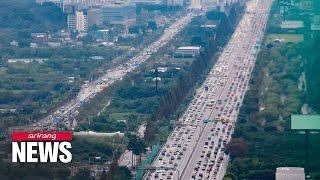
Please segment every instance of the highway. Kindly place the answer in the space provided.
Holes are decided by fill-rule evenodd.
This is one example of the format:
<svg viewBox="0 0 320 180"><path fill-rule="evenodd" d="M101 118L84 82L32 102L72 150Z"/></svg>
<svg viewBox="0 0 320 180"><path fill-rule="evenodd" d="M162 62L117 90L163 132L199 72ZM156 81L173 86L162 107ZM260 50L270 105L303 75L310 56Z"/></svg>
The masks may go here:
<svg viewBox="0 0 320 180"><path fill-rule="evenodd" d="M201 87L198 88L194 98L183 115L179 120L174 130L168 138L165 144L152 164L155 169L158 167L155 171L146 173L143 179L180 179L184 180L195 179L199 180L204 179L222 179L227 169L229 157L225 152L225 146L231 139L241 104L246 93L261 41L263 37L272 1L268 0L251 0L247 2L247 8L234 33Z"/></svg>
<svg viewBox="0 0 320 180"><path fill-rule="evenodd" d="M94 81L85 83L81 88L76 98L72 100L56 110L50 115L40 120L36 123L30 126L24 127L25 129L40 130L48 130L55 129L55 124L59 122L72 129L77 125L75 117L77 116L79 107L84 103L91 99L98 93L102 91L108 87L116 81L122 80L127 73L131 72L137 68L140 64L148 60L154 52L156 52L165 45L172 39L188 24L189 24L193 17L200 15L190 12L185 15L179 18L167 28L164 31L163 35L157 40L147 47L141 51L134 57L129 60L125 63L117 66L113 68L106 70L105 74Z"/></svg>

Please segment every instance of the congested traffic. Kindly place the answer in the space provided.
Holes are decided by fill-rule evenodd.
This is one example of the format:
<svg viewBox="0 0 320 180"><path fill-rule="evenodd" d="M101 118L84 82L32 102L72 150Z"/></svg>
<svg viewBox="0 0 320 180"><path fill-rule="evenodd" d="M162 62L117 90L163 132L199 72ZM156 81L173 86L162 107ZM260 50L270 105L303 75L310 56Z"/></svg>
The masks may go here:
<svg viewBox="0 0 320 180"><path fill-rule="evenodd" d="M272 1L266 0L252 0L247 2L247 9L229 42L226 46L203 84L197 91L196 95L183 115L179 120L179 122L169 137L157 156L152 165L156 170L145 174L144 179L198 179L208 179L212 180L217 179L222 179L226 171L229 157L226 152L226 146L231 139L237 116L245 94L248 88L250 78L255 62L260 43L263 36L270 8Z"/></svg>

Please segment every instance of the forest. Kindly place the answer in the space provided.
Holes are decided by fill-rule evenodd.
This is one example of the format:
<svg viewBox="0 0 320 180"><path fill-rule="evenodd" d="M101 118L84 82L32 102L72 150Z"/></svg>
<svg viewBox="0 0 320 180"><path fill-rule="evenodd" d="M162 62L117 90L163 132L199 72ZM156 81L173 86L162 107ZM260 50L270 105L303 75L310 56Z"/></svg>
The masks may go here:
<svg viewBox="0 0 320 180"><path fill-rule="evenodd" d="M298 32L303 34L305 40L300 42L285 42L267 41L264 38L250 82L250 87L246 94L244 101L239 114L233 138L227 147L231 158L231 162L225 179L249 179L270 180L275 179L276 167L305 167L304 134L294 131L290 131L289 121L291 114L313 113L319 113L319 87L320 77L319 70L320 66L319 61L319 37L308 29ZM320 179L319 169L320 159L318 154L320 135L314 132L310 137L310 174L312 179ZM294 32L285 32L277 27L280 22L279 8L275 2L271 13L266 34L266 38L270 33L289 34L294 34ZM310 19L308 13L300 17L296 14L301 12L294 7L289 13L288 18L300 18L306 21ZM304 108L307 104L314 110L309 111ZM305 80L304 73L306 74Z"/></svg>
<svg viewBox="0 0 320 180"><path fill-rule="evenodd" d="M305 55L308 60L306 62L306 67L307 87L307 91L308 95L307 100L312 107L319 112L320 112L320 70L319 72L320 66L320 50L319 52L320 46L320 35L319 35L315 37L306 49L306 52L310 52Z"/></svg>
<svg viewBox="0 0 320 180"><path fill-rule="evenodd" d="M244 141L237 144L230 149L231 161L228 177L235 179L261 179L269 180L275 178L275 168L283 166L304 166L304 138L303 134L289 130L289 124L290 114L299 114L307 93L298 88L298 80L301 73L304 69L301 65L303 61L299 56L301 44L282 44L272 47L271 49L263 48L259 55L252 77L249 90L246 94L238 119L235 131L233 135L233 139L230 144L234 144L234 141L241 139ZM312 134L310 139L310 144L312 144L311 153L311 167L312 177L319 178L319 174L317 171L320 160L317 151L320 147L318 142L320 138L319 134ZM286 51L289 47L291 51ZM239 148L248 146L246 148Z"/></svg>

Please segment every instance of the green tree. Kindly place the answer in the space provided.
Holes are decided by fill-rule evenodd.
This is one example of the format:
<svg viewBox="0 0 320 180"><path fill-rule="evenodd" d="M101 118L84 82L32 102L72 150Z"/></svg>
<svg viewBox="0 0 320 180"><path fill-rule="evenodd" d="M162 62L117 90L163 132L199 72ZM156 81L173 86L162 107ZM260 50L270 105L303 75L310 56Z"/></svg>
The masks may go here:
<svg viewBox="0 0 320 180"><path fill-rule="evenodd" d="M125 180L132 179L132 176L130 170L126 167L119 167L117 163L115 162L113 162L110 167L110 169L106 175L102 175L100 179L101 180Z"/></svg>
<svg viewBox="0 0 320 180"><path fill-rule="evenodd" d="M229 152L231 157L233 158L236 157L240 157L245 156L248 152L248 145L243 138L233 138L226 146L227 152Z"/></svg>
<svg viewBox="0 0 320 180"><path fill-rule="evenodd" d="M142 139L135 135L130 135L129 138L129 142L127 146L127 149L132 151L132 162L133 163L133 154L136 155L139 155L140 157L140 164L141 162L141 154L146 152L146 147L147 147L145 143ZM132 164L132 166L134 165Z"/></svg>
<svg viewBox="0 0 320 180"><path fill-rule="evenodd" d="M157 25L155 21L151 21L149 22L148 23L148 28L152 29L153 31L156 30L157 30Z"/></svg>
<svg viewBox="0 0 320 180"><path fill-rule="evenodd" d="M73 178L75 180L88 180L92 179L90 174L90 170L85 168L81 168L83 169L79 169L79 170L75 175Z"/></svg>

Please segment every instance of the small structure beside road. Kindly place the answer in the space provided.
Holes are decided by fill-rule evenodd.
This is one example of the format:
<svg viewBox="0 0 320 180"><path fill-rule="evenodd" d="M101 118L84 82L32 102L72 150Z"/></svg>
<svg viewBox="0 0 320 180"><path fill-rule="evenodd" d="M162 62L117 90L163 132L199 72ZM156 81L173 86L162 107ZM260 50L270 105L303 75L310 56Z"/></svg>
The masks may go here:
<svg viewBox="0 0 320 180"><path fill-rule="evenodd" d="M175 52L175 57L194 57L199 55L200 53L201 47L199 46L182 46L184 47L179 47Z"/></svg>
<svg viewBox="0 0 320 180"><path fill-rule="evenodd" d="M276 180L303 180L305 179L305 175L304 168L296 167L278 167L276 170Z"/></svg>
<svg viewBox="0 0 320 180"><path fill-rule="evenodd" d="M122 133L119 131L112 133L102 133L91 131L81 131L79 132L74 132L74 136L88 136L103 137L107 137L118 136L123 137L124 135L124 133Z"/></svg>

